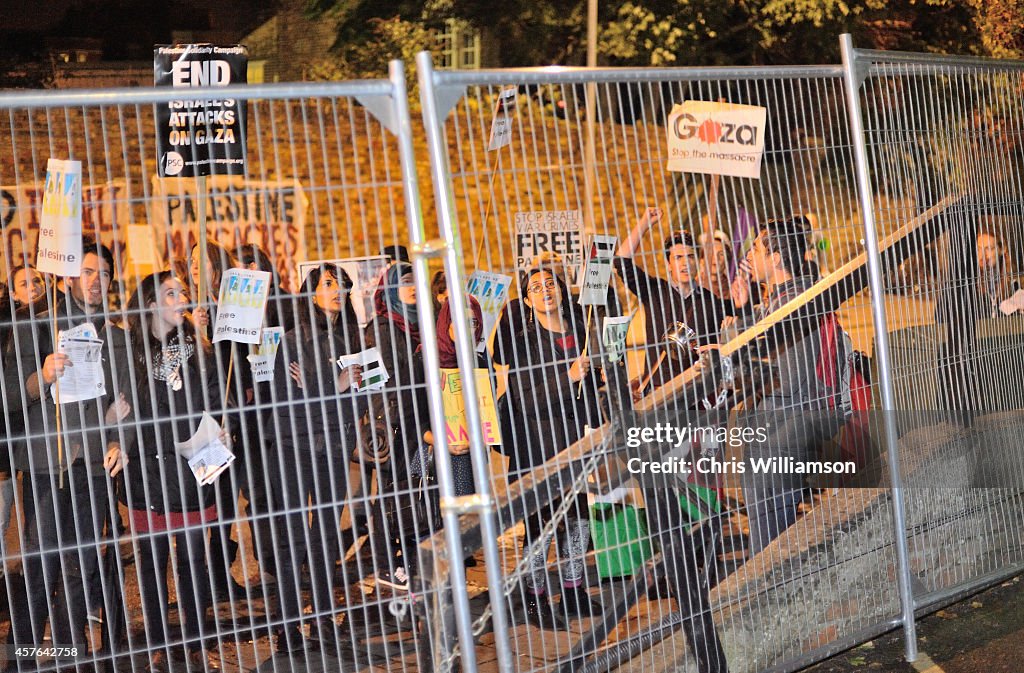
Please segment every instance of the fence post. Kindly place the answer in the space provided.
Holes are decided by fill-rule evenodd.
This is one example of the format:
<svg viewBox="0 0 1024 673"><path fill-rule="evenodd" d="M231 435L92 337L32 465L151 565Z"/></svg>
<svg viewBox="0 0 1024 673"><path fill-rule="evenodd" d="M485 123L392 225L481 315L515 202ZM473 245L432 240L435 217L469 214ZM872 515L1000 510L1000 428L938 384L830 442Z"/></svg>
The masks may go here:
<svg viewBox="0 0 1024 673"><path fill-rule="evenodd" d="M895 402L889 346L885 298L874 211L863 118L861 113L859 92L861 83L856 56L851 36L845 33L841 37L841 47L847 103L854 151L856 175L864 228L875 339L875 356L878 368L885 441L890 473L897 562L897 576L905 641L905 654L907 661L914 662L918 657L911 573L907 537L906 517L895 420Z"/></svg>
<svg viewBox="0 0 1024 673"><path fill-rule="evenodd" d="M463 255L452 195L447 149L441 123L442 119L433 85L433 64L430 52L420 52L417 56L417 68L424 125L440 231L445 242L444 261L464 398L466 402L467 424L470 435L470 452L477 494L472 510L479 514L483 541L484 559L499 668L500 673L511 673L514 669L505 604L503 573L497 542L500 531L497 525L495 504L491 491L488 448L484 442L473 365L475 361L475 346L469 332L465 298L465 278L461 261ZM442 491L442 509L445 514L445 524L457 530L459 513L462 509L452 497L453 491ZM452 559L459 572L463 572L458 556ZM449 469L446 455L444 469Z"/></svg>
<svg viewBox="0 0 1024 673"><path fill-rule="evenodd" d="M393 84L403 189L406 204L415 281L418 299L417 305L425 366L425 374L434 446L434 456L441 503L454 497L454 487L446 437L439 360L436 345L436 325L432 307L427 258L432 255L431 247L427 242L420 199L412 140L412 128L408 105L404 63L398 59L389 63L389 78ZM476 671L476 658L468 594L462 557L461 535L457 513L441 506L448 559L433 555L432 564L436 614L434 618L443 624L440 634L434 632L432 640L443 639L440 647L434 649L434 671L448 671L452 652L449 624L452 616L443 599L450 594L454 605L454 617L462 652L463 670Z"/></svg>

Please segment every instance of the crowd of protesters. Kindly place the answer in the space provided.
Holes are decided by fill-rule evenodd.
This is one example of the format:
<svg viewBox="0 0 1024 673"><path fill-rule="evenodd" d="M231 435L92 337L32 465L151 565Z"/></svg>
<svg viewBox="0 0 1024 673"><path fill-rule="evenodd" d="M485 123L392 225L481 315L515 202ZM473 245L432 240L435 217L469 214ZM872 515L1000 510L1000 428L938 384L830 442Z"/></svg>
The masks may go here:
<svg viewBox="0 0 1024 673"><path fill-rule="evenodd" d="M212 345L221 279L230 267L274 271L267 253L253 246L231 251L209 240L166 269L136 280L131 297L109 298L116 264L109 248L86 237L80 277L51 282L28 265L11 269L0 316L5 418L0 464L0 526L6 534L12 519L23 519L18 537L21 576L8 575L9 644L40 646L49 627L51 641L88 647L91 624L104 623L109 650L144 651L149 671L175 670L176 659L193 670L216 670L223 631L210 623L215 600L250 601L255 594L230 573L241 552L231 528L242 521L242 501L268 605L267 630L281 656L321 648L335 653L355 643L347 606L353 584L366 579L391 591L404 591L429 569L418 567L417 546L440 525L435 504L419 497L433 470L423 350L436 347L442 368L457 368L453 315L442 273L431 284L438 342L422 342L412 268L401 246L393 246L365 326L357 320L352 278L338 265L324 262L308 271L297 294L286 293L275 275L262 326L283 328L272 381L254 382L243 346L228 340ZM646 210L616 251L615 272L646 313L645 364L628 382L626 399L640 400L681 373L735 331L763 319L820 280L809 220L798 217L762 224L736 262L735 246L723 232L704 233L700 247L688 231L672 231L661 246L665 270L638 259L652 229L663 228L661 209ZM541 256L518 278L519 296L505 307L490 345L473 364L505 382L497 403L509 488L608 419L608 376L588 345L590 322L573 296L568 270L557 256ZM599 593L587 586L584 559L592 540L587 495L540 488L519 518L524 524L523 617L541 629L566 629L571 621L600 615ZM801 455L810 433L822 441L837 432L840 418L833 399L836 372L822 374L822 362L835 368L847 354L822 352L836 342L834 316L826 317L787 343L756 345L782 375L753 405L764 412L795 408L813 412L814 428L784 426L747 448L751 455ZM685 631L703 672L727 670L707 609L707 585L697 580L707 555L685 548L666 563L666 590L690 604ZM796 520L803 487L743 480L752 554L761 550ZM72 335L102 342L103 395L58 405L61 378L77 365L59 343ZM1015 290L1002 241L986 231L978 237L977 314L992 315ZM216 421L220 441L239 457L215 482L201 486L179 446L194 435L205 413ZM115 542L130 539L145 625L144 636L114 630L125 572ZM361 366L341 366L338 359L376 348L389 380L380 390L360 391ZM651 534L670 534L683 516L663 493L648 492ZM456 496L474 491L472 460L464 447L451 448ZM471 296L466 307L475 343L486 339L482 307ZM370 555L357 555L355 577L342 561L353 542L365 536ZM555 540L559 599L554 601L547 557ZM622 314L616 293L610 290L603 314ZM35 662L11 657L7 670L34 670ZM552 526L555 511L567 510L561 526ZM680 333L690 348L678 353ZM167 617L176 602L177 624ZM4 541L3 558L15 557ZM302 600L307 575L310 600Z"/></svg>

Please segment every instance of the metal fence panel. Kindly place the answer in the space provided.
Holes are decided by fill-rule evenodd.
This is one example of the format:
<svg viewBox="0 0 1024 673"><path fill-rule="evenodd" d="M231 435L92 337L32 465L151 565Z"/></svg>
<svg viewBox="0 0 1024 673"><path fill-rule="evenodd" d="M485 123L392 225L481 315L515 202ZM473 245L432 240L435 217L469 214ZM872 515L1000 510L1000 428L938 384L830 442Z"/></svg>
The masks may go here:
<svg viewBox="0 0 1024 673"><path fill-rule="evenodd" d="M911 255L901 267L888 269L884 284L886 312L893 322L892 385L895 391L894 408L902 431L898 463L907 483L909 562L914 581L913 602L918 608L935 604L1022 569L1022 486L1024 478L1019 437L1021 398L1021 317L1010 300L1021 285L1017 273L1022 257L1021 183L1022 155L1021 63L979 59L851 50L851 64L858 81L875 218L882 234L920 210L945 200L958 202L941 216L940 235L914 241Z"/></svg>
<svg viewBox="0 0 1024 673"><path fill-rule="evenodd" d="M470 276L467 291L487 302L486 282L510 285L512 298L488 345L501 417L501 453L474 445L474 459L490 462L501 537L483 536L471 516L462 520L466 552L482 545L503 557L505 601L514 625L508 636L514 670L785 670L886 628L900 612L895 593L876 591L895 576L891 500L883 488L815 488L786 503L805 498L797 524L763 532L763 552L745 558L752 510L771 528L777 490L748 488L736 473L723 479L722 510L702 521L693 485L632 475L623 466L630 458L665 459L673 454L656 440L637 440L645 427L740 427L721 417L696 415L708 391L686 363L666 359L667 329L678 319L695 328L697 344L723 342L722 351L748 374L756 369L755 332L771 343L768 353L785 371L816 366L809 352L795 353L792 343L810 344L835 308L858 350L871 353L873 326L857 210L857 190L841 68L592 70L564 68L434 73L422 55L419 64L428 138L437 201L448 245L461 251L462 273L487 272L504 276ZM730 300L735 267L764 228L800 249L787 263L808 270L813 297L796 312L777 297L760 314L768 317L736 340L721 337L710 297L694 303L660 279L668 275L661 241L679 229L702 234L708 215L726 233L733 264L714 265L702 285ZM723 101L767 108L764 161L759 180L667 172L667 118L674 105L686 100ZM579 300L573 281L578 266L592 256L592 235L616 236L619 260L607 304L593 309L562 305L561 320L550 323L549 294ZM877 419L861 406L860 441L832 447L880 473ZM602 319L634 314L624 363L615 364L602 340ZM747 402L745 410L763 413L762 422L793 420L794 409ZM702 254L690 270L694 278L704 271L706 247L688 241L687 250ZM759 398L779 399L763 380L746 387ZM806 394L810 410L828 406L821 392ZM506 647L484 635L477 651ZM741 460L743 451L723 449L715 458ZM721 407L731 409L744 396L739 389ZM592 376L579 361L584 353L600 376ZM597 141L592 151L586 146L590 123ZM901 253L890 246L885 253L890 261ZM504 123L509 141L496 140ZM877 383L865 389L878 399ZM719 373L712 358L704 369ZM584 425L601 430L586 437Z"/></svg>
<svg viewBox="0 0 1024 673"><path fill-rule="evenodd" d="M427 469L428 408L440 409L440 390L425 383L417 323L433 323L434 308L422 250L411 252L417 270L392 262L423 235L404 79L399 63L386 81L220 88L216 95L248 102L246 176L200 180L156 178L154 111L175 101L209 99L210 91L132 90L1 94L4 280L13 292L3 308L4 438L4 539L6 642L24 648L69 647L58 652L5 650L11 670L53 669L114 664L117 670L417 670L430 668L435 646L454 639L448 596L417 558L417 543L438 528L437 488ZM81 277L56 280L17 268L35 258L48 158L76 159L82 163L84 233L101 241L85 248ZM232 317L217 308L244 305L218 282L234 267L271 271L273 282L262 328L283 328L260 345L207 341ZM237 458L211 485L201 485L177 446L195 432L205 411ZM54 406L60 380L69 396L74 373L92 385L105 375L104 393ZM210 296L198 297L200 223L205 210ZM360 373L338 359L357 355L373 345L390 378L374 387L375 360L365 357ZM90 375L87 351L73 349L70 336L98 339L97 375ZM248 358L267 354L268 382ZM64 334L65 359L55 355L54 331ZM39 296L21 295L38 278Z"/></svg>

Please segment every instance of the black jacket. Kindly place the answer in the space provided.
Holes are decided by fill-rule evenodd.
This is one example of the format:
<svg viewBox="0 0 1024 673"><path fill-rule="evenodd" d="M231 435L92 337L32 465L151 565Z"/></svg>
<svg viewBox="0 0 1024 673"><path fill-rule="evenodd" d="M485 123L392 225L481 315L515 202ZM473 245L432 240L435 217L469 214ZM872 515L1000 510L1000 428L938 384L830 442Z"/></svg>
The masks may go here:
<svg viewBox="0 0 1024 673"><path fill-rule="evenodd" d="M379 431L382 426L391 430L393 440L390 462L396 480L404 480L406 470L422 441L422 435L430 426L423 359L418 338L414 338L397 326L395 322L384 316L377 315L367 324L365 332L365 348L376 346L381 356L381 361L390 377L384 389L370 396L370 414Z"/></svg>
<svg viewBox="0 0 1024 673"><path fill-rule="evenodd" d="M54 352L53 317L49 311L40 312L31 319L28 313L18 314L22 319L14 325L5 350L4 365L4 382L7 393L5 409L12 426L13 457L15 469L40 473L59 473L77 459L83 459L93 475L102 475L107 442L119 439L114 428L105 428L104 415L110 403L114 401L121 390L131 402L130 377L127 367L126 335L123 330L106 322L102 313L87 315L65 294L54 307L59 332L88 323L92 325L98 338L104 342L102 352L106 395L89 400L62 404L61 408L64 439L63 455L58 456L55 410L49 386L44 387L38 400L28 401L25 384L28 378L41 369L45 359Z"/></svg>
<svg viewBox="0 0 1024 673"><path fill-rule="evenodd" d="M162 352L152 352L147 368L137 368L138 385L137 404L133 404L135 435L129 455L130 461L126 471L125 503L133 510L147 509L158 513L202 511L214 503L213 485L200 486L186 460L176 454L174 444L188 440L195 432L205 409L219 424L223 411L223 389L217 378L217 370L208 352L205 378L199 366L199 350L194 338L185 336L181 341L175 335ZM157 360L166 352L180 347L183 343L187 357L178 366L158 367Z"/></svg>
<svg viewBox="0 0 1024 673"><path fill-rule="evenodd" d="M277 352L273 383L275 440L295 446L309 446L318 451L325 451L347 466L355 444L355 425L366 406L365 396L353 392L351 388L342 394L338 392L336 382L341 370L337 363L338 357L359 352L359 325L345 326L339 323L330 326L320 310L315 310L312 316L301 316L294 328L287 332ZM302 371L302 387L289 375L290 362L298 362Z"/></svg>
<svg viewBox="0 0 1024 673"><path fill-rule="evenodd" d="M501 407L508 416L503 428L503 449L510 457L509 471L511 476L544 462L583 437L585 424L595 429L601 423L597 387L596 365L583 381L582 392L579 384L571 381L568 374L569 367L581 352L585 339L584 321L578 313L569 322L569 331L564 335L553 334L535 321L530 312L525 311L522 319L512 319L522 326L511 340L495 344L495 360L510 365L506 397L507 403Z"/></svg>

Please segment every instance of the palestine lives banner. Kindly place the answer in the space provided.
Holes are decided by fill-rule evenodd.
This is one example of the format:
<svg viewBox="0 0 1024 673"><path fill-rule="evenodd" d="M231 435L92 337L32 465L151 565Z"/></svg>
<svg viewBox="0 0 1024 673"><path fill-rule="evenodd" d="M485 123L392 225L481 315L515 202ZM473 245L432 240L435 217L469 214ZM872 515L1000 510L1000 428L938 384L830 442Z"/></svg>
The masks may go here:
<svg viewBox="0 0 1024 673"><path fill-rule="evenodd" d="M9 262L11 267L27 263L35 264L45 188L44 182L17 186L0 186L0 234L2 238L2 257ZM83 233L96 236L118 254L122 251L130 212L124 183L108 183L97 185L81 185L81 220Z"/></svg>
<svg viewBox="0 0 1024 673"><path fill-rule="evenodd" d="M216 96L216 88L246 83L248 54L244 46L218 46L207 43L156 47L154 51L154 67L155 85L180 89L211 88L211 98L203 100L179 100L157 105L156 131L159 175L163 177L189 177L209 175L245 175L246 119L246 101Z"/></svg>
<svg viewBox="0 0 1024 673"><path fill-rule="evenodd" d="M213 176L208 180L206 198L208 236L229 249L234 250L246 244L255 244L266 250L276 265L283 284L290 289L298 289L297 260L306 258L305 232L308 201L298 181L270 181L248 180L240 176ZM197 240L198 222L197 185L193 179L160 178L153 176L154 205L152 209L155 231L160 232L158 240L163 241L169 236L171 249L167 251L168 258L186 258Z"/></svg>

